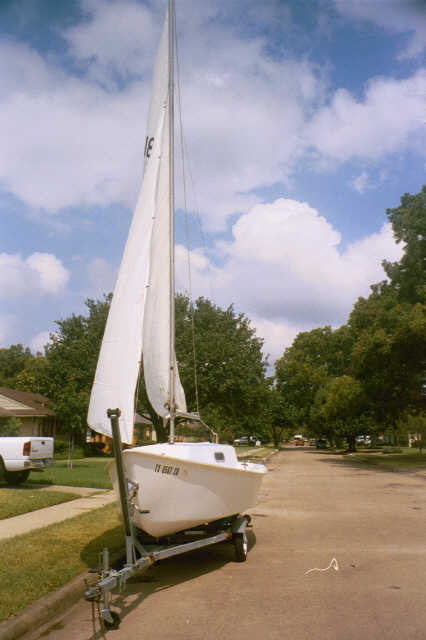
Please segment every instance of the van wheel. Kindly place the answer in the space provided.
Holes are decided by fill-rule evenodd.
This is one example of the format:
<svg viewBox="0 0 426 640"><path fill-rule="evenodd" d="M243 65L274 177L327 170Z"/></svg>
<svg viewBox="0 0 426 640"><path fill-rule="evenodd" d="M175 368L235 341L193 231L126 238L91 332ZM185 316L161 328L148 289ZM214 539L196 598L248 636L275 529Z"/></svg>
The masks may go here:
<svg viewBox="0 0 426 640"><path fill-rule="evenodd" d="M20 484L24 482L28 479L30 472L31 471L25 471L11 472L5 471L4 475L5 477L6 482L11 485L15 485Z"/></svg>

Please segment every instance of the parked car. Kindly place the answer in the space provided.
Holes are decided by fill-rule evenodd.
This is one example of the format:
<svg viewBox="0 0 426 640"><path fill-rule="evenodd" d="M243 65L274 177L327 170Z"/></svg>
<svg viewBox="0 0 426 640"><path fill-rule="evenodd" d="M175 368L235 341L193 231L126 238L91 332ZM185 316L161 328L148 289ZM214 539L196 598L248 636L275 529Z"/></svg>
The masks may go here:
<svg viewBox="0 0 426 640"><path fill-rule="evenodd" d="M302 439L295 439L294 443L296 447L297 446L303 446L305 445L305 441Z"/></svg>
<svg viewBox="0 0 426 640"><path fill-rule="evenodd" d="M30 471L39 471L53 464L54 440L52 437L38 437L19 436L15 437L0 437L0 471L3 475L5 480L12 485L19 484L27 480Z"/></svg>
<svg viewBox="0 0 426 640"><path fill-rule="evenodd" d="M242 436L238 438L237 438L233 441L234 446L252 446L259 445L261 444L260 439L255 436Z"/></svg>
<svg viewBox="0 0 426 640"><path fill-rule="evenodd" d="M316 442L316 448L319 449L326 449L328 445L327 446L327 441L324 439L318 439Z"/></svg>

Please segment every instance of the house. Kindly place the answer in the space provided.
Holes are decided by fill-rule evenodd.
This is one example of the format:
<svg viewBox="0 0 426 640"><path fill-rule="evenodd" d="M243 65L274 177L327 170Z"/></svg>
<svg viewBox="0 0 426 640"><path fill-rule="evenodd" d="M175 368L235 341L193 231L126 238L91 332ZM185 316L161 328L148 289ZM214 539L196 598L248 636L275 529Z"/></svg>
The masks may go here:
<svg viewBox="0 0 426 640"><path fill-rule="evenodd" d="M137 446L138 440L153 441L154 443L157 439L157 435L154 427L152 423L149 419L146 414L142 415L136 413L135 418L135 427L132 446ZM89 429L87 438L87 442L100 442L105 444L103 451L105 453L112 453L112 439L108 436L101 434Z"/></svg>
<svg viewBox="0 0 426 640"><path fill-rule="evenodd" d="M52 409L48 408L49 399L39 394L12 389L4 387L0 387L0 418L8 418L12 417L17 419L21 422L20 435L25 436L54 436L56 432L56 420L55 413Z"/></svg>

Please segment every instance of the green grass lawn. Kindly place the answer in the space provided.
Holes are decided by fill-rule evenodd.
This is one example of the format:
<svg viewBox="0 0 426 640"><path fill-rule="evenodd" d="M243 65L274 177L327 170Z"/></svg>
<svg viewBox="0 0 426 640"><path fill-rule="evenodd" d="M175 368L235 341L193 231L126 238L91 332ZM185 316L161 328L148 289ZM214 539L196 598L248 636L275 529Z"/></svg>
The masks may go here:
<svg viewBox="0 0 426 640"><path fill-rule="evenodd" d="M266 446L255 447L249 446L239 446L235 448L238 459L244 460L250 458L257 458L260 460L266 457L270 453L274 450L274 447Z"/></svg>
<svg viewBox="0 0 426 640"><path fill-rule="evenodd" d="M420 455L418 450L414 449L404 448L401 453L385 453L377 451L367 452L362 450L344 457L343 460L349 464L356 464L363 465L389 471L419 471L426 470L426 453Z"/></svg>
<svg viewBox="0 0 426 640"><path fill-rule="evenodd" d="M49 526L40 530L0 541L0 583L3 587L0 600L0 621L18 614L27 606L53 590L59 588L86 570L99 565L99 555L104 547L108 547L113 556L124 548L124 534L118 504L114 503L60 523Z"/></svg>
<svg viewBox="0 0 426 640"><path fill-rule="evenodd" d="M65 486L86 487L104 489L111 489L112 485L105 468L111 458L101 457L103 458L86 458L74 460L72 469L68 469L68 462L65 460L57 460L53 466L41 472L31 473L27 483L60 485Z"/></svg>
<svg viewBox="0 0 426 640"><path fill-rule="evenodd" d="M0 520L5 519L47 507L79 498L78 494L53 491L45 491L24 486L20 488L0 487Z"/></svg>

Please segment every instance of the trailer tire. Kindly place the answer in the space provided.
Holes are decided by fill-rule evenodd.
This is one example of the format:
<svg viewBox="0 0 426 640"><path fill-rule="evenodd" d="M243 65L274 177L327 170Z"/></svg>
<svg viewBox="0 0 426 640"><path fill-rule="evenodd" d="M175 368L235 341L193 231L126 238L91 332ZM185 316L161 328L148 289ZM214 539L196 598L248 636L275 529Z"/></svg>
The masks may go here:
<svg viewBox="0 0 426 640"><path fill-rule="evenodd" d="M103 619L103 624L105 628L105 629L110 630L118 629L121 621L120 616L115 612L110 610L110 614L113 620L112 622L107 621L109 620Z"/></svg>
<svg viewBox="0 0 426 640"><path fill-rule="evenodd" d="M246 561L247 557L248 545L247 536L245 532L243 533L236 533L233 537L233 541L235 549L235 558L237 562L242 562Z"/></svg>
<svg viewBox="0 0 426 640"><path fill-rule="evenodd" d="M30 472L28 469L23 471L16 471L14 472L4 471L4 476L7 483L11 485L16 485L20 484L24 482L28 479Z"/></svg>

